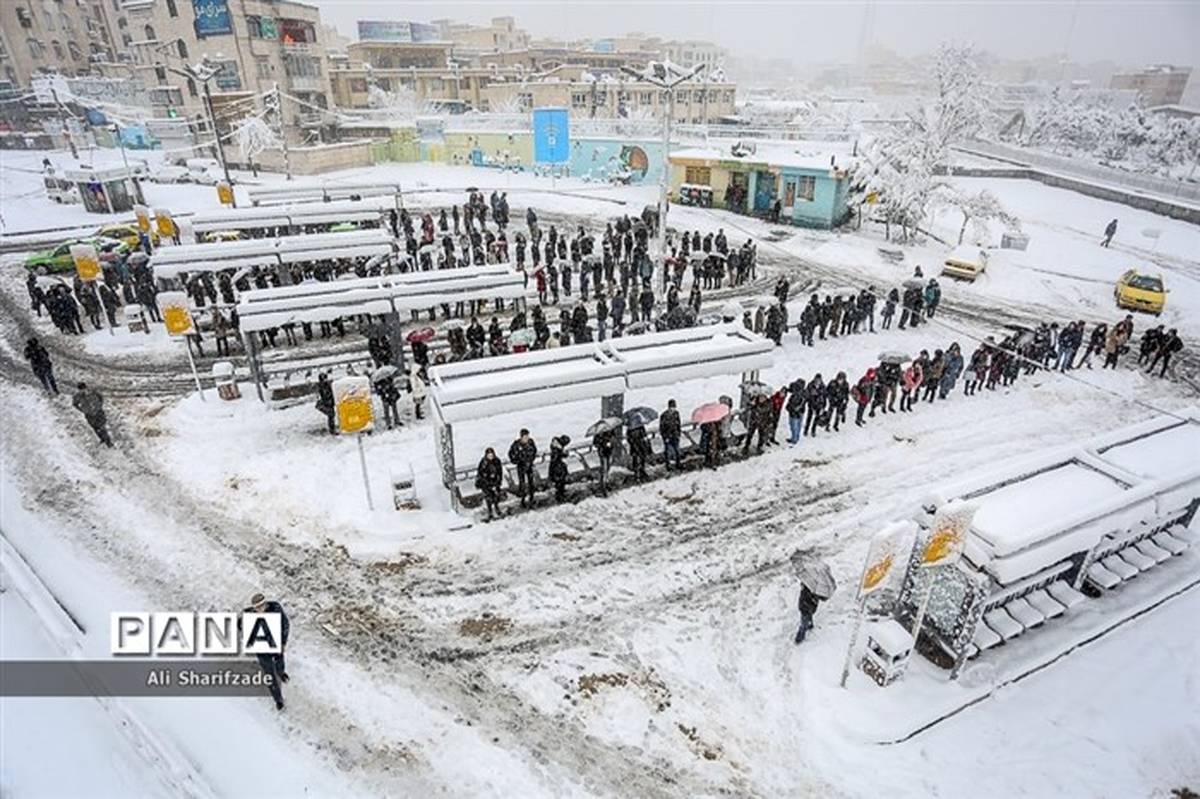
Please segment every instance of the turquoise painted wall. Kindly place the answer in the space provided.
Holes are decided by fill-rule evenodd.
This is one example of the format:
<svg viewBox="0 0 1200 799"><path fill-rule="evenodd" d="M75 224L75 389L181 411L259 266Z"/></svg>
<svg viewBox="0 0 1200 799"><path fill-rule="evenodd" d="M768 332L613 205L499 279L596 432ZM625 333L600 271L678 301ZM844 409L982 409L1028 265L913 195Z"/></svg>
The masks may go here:
<svg viewBox="0 0 1200 799"><path fill-rule="evenodd" d="M790 180L799 184L799 177L815 177L813 197L812 201L797 200L793 208L792 219L795 224L808 227L830 228L843 217L846 207L846 180L832 178L827 170L804 170L783 168L778 188L780 198L785 197L786 185Z"/></svg>

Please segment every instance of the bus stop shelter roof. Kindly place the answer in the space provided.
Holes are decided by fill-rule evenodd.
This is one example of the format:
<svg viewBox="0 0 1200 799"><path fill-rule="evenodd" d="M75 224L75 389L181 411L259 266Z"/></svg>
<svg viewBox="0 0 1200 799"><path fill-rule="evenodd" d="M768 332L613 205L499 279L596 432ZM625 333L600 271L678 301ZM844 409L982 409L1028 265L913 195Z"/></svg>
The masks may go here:
<svg viewBox="0 0 1200 799"><path fill-rule="evenodd" d="M383 229L314 234L213 243L162 247L151 256L149 264L156 278L173 278L181 272L195 273L261 266L339 258L389 255L395 252L395 242Z"/></svg>
<svg viewBox="0 0 1200 799"><path fill-rule="evenodd" d="M426 309L444 303L502 298L509 299L524 296L524 277L507 263L411 273L400 273L363 278L350 278L327 282L309 281L296 285L243 292L238 306L239 324L242 331L257 331L292 323L327 321L348 315L363 314L383 314L395 311Z"/></svg>
<svg viewBox="0 0 1200 799"><path fill-rule="evenodd" d="M738 324L654 333L437 366L429 369L431 398L441 421L451 423L488 417L498 414L623 393L627 390L674 384L687 380L745 372L770 366L773 360L773 343Z"/></svg>
<svg viewBox="0 0 1200 799"><path fill-rule="evenodd" d="M255 206L198 214L191 219L192 229L197 233L265 227L306 225L377 220L395 205L387 198L365 198L361 200L345 200L287 205Z"/></svg>

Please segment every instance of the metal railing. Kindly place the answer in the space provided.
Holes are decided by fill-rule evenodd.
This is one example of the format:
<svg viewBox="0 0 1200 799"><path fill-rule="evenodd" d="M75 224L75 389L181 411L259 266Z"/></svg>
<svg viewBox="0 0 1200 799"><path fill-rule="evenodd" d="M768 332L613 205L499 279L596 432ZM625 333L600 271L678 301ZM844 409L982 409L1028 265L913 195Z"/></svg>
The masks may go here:
<svg viewBox="0 0 1200 799"><path fill-rule="evenodd" d="M987 141L973 140L959 144L961 150L1013 161L1039 170L1056 172L1072 177L1128 189L1169 199L1182 199L1200 203L1200 183L1191 182L1134 173L1078 159Z"/></svg>

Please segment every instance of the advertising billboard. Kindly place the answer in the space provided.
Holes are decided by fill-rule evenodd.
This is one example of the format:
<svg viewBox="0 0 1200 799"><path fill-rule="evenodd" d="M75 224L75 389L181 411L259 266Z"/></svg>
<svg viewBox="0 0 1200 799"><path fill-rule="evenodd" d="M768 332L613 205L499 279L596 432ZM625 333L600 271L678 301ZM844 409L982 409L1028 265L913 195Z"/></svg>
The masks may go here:
<svg viewBox="0 0 1200 799"><path fill-rule="evenodd" d="M538 108L533 110L534 158L535 163L563 163L568 161L570 157L569 128L569 116L566 108Z"/></svg>
<svg viewBox="0 0 1200 799"><path fill-rule="evenodd" d="M233 33L232 21L227 0L192 0L193 4L195 33L198 38L219 35L227 35Z"/></svg>
<svg viewBox="0 0 1200 799"><path fill-rule="evenodd" d="M401 21L358 20L357 27L359 40L365 42L410 42L414 41L411 22Z"/></svg>

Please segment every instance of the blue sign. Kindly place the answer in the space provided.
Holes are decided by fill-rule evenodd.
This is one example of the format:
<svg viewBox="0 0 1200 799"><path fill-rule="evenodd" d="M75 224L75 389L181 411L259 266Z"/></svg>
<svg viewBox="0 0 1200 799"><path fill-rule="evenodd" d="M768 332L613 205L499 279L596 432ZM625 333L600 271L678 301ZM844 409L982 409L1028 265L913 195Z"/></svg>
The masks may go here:
<svg viewBox="0 0 1200 799"><path fill-rule="evenodd" d="M232 21L227 0L192 0L195 19L194 24L196 36L200 38L218 35L228 35L233 33Z"/></svg>
<svg viewBox="0 0 1200 799"><path fill-rule="evenodd" d="M534 161L538 163L564 163L570 159L569 117L567 108L539 108L533 110Z"/></svg>

